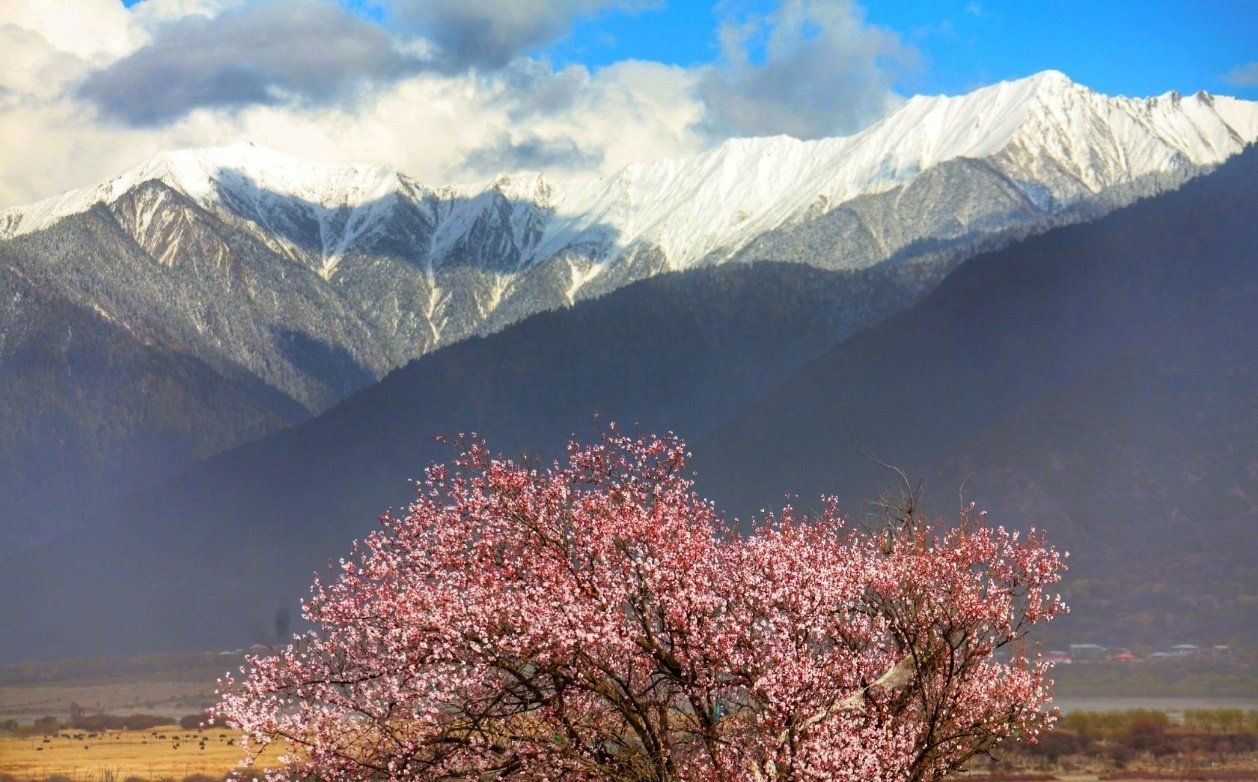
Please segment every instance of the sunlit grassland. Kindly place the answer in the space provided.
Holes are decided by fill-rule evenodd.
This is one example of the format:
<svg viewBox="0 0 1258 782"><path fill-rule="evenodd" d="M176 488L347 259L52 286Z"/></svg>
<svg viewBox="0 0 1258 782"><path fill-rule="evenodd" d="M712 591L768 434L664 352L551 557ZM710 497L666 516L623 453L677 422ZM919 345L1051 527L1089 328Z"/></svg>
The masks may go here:
<svg viewBox="0 0 1258 782"><path fill-rule="evenodd" d="M56 736L0 737L0 775L8 775L19 780L43 780L51 776L60 775L84 782L112 779L121 782L131 776L149 780L172 779L179 780L192 775L203 775L220 778L239 764L245 754L237 742L239 736L235 731L213 728L189 731L169 726L142 731L108 731L93 735L77 731L64 731ZM269 750L261 759L262 765L273 765L279 752Z"/></svg>

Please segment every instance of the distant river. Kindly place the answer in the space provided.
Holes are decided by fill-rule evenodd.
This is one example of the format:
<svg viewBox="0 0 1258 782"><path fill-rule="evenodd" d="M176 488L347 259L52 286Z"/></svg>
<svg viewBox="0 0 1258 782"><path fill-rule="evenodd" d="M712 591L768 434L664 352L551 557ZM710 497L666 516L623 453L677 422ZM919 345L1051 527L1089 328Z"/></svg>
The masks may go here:
<svg viewBox="0 0 1258 782"><path fill-rule="evenodd" d="M1064 696L1054 699L1052 704L1065 713L1073 711L1105 711L1139 709L1149 709L1167 712L1173 718L1177 720L1185 709L1205 709L1238 708L1244 710L1258 710L1258 698L1252 697L1081 697Z"/></svg>

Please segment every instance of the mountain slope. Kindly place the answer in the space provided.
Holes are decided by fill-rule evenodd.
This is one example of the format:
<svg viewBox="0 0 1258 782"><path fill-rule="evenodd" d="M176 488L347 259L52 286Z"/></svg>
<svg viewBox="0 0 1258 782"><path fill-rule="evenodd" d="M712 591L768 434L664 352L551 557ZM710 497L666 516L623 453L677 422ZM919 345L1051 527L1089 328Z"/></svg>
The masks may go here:
<svg viewBox="0 0 1258 782"><path fill-rule="evenodd" d="M127 475L163 475L170 467L202 459L241 440L254 438L299 420L302 410L241 372L234 373L138 340L99 311L50 295L35 281L8 267L0 255L0 412L0 473L3 477L2 515L11 523L4 524L5 556L16 556L32 543L75 525L91 507L91 499L126 488ZM85 418L101 422L97 427L80 426Z"/></svg>
<svg viewBox="0 0 1258 782"><path fill-rule="evenodd" d="M734 140L695 158L635 164L604 180L560 182L535 174L502 175L481 186L428 187L380 166L315 166L253 145L163 153L111 181L0 214L0 238L21 237L54 228L60 219L104 205L124 233L168 276L180 310L165 312L166 339L185 341L210 364L226 356L315 413L345 395L343 389L316 376L324 367L295 368L275 355L283 352L281 337L248 338L197 312L204 301L227 296L239 302L239 314L265 324L290 309L304 314L285 329L354 361L360 371L343 380L359 387L411 359L474 334L486 334L530 314L599 295L659 272L736 260L789 260L826 268L861 268L892 258L1003 233L1041 230L1063 220L1090 219L1109 208L1173 186L1235 153L1258 136L1258 104L1201 94L1136 100L1099 95L1053 71L957 97L917 97L855 136L804 142L784 137ZM75 275L60 281L68 295L118 296L142 271L119 268L103 289L85 292ZM56 260L83 273L94 238L74 236L82 252ZM18 248L35 263L51 263L28 244ZM217 344L184 338L191 328Z"/></svg>
<svg viewBox="0 0 1258 782"><path fill-rule="evenodd" d="M939 512L955 506L958 485L1009 526L1045 525L1055 543L1073 553L1067 592L1075 608L1058 632L1067 640L1113 643L1225 642L1252 629L1258 587L1248 560L1256 542L1252 499L1258 495L1258 356L1252 339L1258 300L1258 232L1251 219L1258 153L1251 150L1210 175L1087 225L1062 228L966 262L918 306L829 348L877 313L851 312L855 305L893 308L903 295L910 266L894 264L845 274L783 264L733 265L659 277L560 312L541 314L485 339L468 340L415 362L310 422L225 454L91 518L87 533L26 558L10 577L42 597L35 617L28 601L12 601L3 620L31 628L8 642L2 654L211 647L265 638L275 608L302 592L311 572L366 531L369 516L406 501L405 479L454 452L431 436L480 430L498 450L556 453L569 431L593 433L592 410L627 427L678 430L693 443L702 491L729 512L744 515L798 492L805 507L823 491L837 493L854 512L890 481L852 445L856 437L886 460L931 478L929 504Z"/></svg>
<svg viewBox="0 0 1258 782"><path fill-rule="evenodd" d="M859 272L830 272L786 264L739 265L657 277L563 311L537 315L488 338L468 340L418 360L311 421L201 463L188 473L90 516L86 528L22 557L16 569L3 573L9 594L38 595L38 600L7 600L0 621L30 630L6 639L0 656L121 652L166 648L206 648L262 640L277 605L304 593L313 571L367 531L377 513L410 500L408 482L432 460L453 458L454 450L431 436L478 431L505 453L560 454L570 432L594 433L596 413L625 427L699 432L738 409L860 325L894 308L919 281L901 279L914 270L905 266Z"/></svg>
<svg viewBox="0 0 1258 782"><path fill-rule="evenodd" d="M538 174L504 175L480 186L429 187L381 166L317 166L250 145L164 153L105 183L0 214L0 263L34 283L45 296L92 313L168 359L174 377L188 361L220 375L206 390L243 384L261 407L259 416L226 417L219 432L188 424L201 439L179 453L203 454L244 441L303 415L316 414L410 360L475 335L490 334L534 313L591 299L668 270L759 260L788 261L829 269L861 269L889 261L951 264L973 252L1066 222L1090 219L1142 196L1166 190L1221 161L1258 135L1258 104L1203 94L1137 100L1105 97L1050 72L957 97L916 98L854 137L803 142L783 137L733 140L697 158L637 164L605 179L558 183ZM76 470L41 473L40 486L79 480L104 492L84 498L89 502L164 476L188 463L165 449L142 455L143 421L170 401L148 390L127 403L151 412L129 418L133 433L101 438L122 421L98 406L66 407L63 428L71 440L95 440L92 460L51 452L44 465L76 464ZM13 454L60 442L40 439L39 407L27 397L9 408L10 429L36 438L9 442ZM26 512L4 499L17 491L0 475L0 525L13 526ZM936 268L898 302L905 307L942 275ZM76 393L51 374L49 391L71 398ZM214 409L217 397L189 403ZM18 372L0 359L0 376ZM36 329L55 330L55 315ZM159 465L153 473L127 465Z"/></svg>
<svg viewBox="0 0 1258 782"><path fill-rule="evenodd" d="M999 519L1027 519L1047 528L1075 554L1065 591L1075 608L1062 632L1112 643L1164 643L1174 638L1249 644L1258 614L1258 589L1251 561L1258 510L1258 341L1244 336L1258 333L1258 290L1250 287L1222 294L1214 303L1196 310L1188 327L1150 335L1149 344L1131 349L1061 389L1048 394L954 446L930 468L929 478L937 502L944 488L960 485Z"/></svg>
<svg viewBox="0 0 1258 782"><path fill-rule="evenodd" d="M1225 642L1235 632L1252 641L1258 585L1248 557L1258 543L1254 498L1258 493L1258 359L1253 338L1258 300L1258 231L1252 218L1258 174L1258 151L1252 150L1181 189L1121 210L1091 224L1063 228L965 263L917 306L828 352L742 415L694 444L702 489L729 510L743 514L779 503L788 491L809 505L823 492L836 493L854 513L894 477L870 460L856 444L918 476L930 476L929 503L937 513L956 507L958 489L993 510L1000 524L1047 527L1055 542L1072 552L1072 577L1065 590L1075 609L1057 633L1085 633L1098 642L1171 642L1167 635Z"/></svg>

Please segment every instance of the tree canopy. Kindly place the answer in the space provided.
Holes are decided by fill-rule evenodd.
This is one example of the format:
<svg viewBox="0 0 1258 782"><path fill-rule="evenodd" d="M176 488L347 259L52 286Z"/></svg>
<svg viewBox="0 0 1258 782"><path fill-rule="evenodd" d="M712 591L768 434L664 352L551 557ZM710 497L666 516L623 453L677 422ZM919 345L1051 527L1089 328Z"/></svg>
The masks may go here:
<svg viewBox="0 0 1258 782"><path fill-rule="evenodd" d="M931 524L911 507L875 525L850 525L830 499L816 517L804 518L788 506L739 535L692 487L684 443L673 436L626 438L613 430L591 445L570 444L566 461L547 468L493 457L484 442L473 437L455 464L430 466L414 503L357 546L330 584L317 579L304 613L315 628L276 655L252 657L241 678L224 680L218 718L244 731L249 752L280 741L287 761L270 777L338 779L701 780L934 780L1012 735L1033 738L1053 721L1045 712L1047 664L1018 642L1031 626L1065 610L1052 588L1065 564L1040 533L1010 532L966 508L955 527Z"/></svg>

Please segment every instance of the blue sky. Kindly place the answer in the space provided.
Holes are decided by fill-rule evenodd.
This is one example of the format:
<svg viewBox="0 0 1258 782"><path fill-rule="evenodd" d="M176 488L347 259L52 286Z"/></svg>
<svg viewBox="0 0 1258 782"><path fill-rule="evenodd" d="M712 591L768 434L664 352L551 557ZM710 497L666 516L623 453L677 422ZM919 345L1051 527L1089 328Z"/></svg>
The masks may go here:
<svg viewBox="0 0 1258 782"><path fill-rule="evenodd" d="M1258 83L1244 87L1226 80L1230 71L1258 58L1258 3L1251 0L1215 0L1181 1L1061 0L1013 3L905 0L868 5L869 21L895 29L922 51L925 60L921 73L903 87L912 92L964 92L982 84L1052 68L1100 92L1133 96L1155 95L1172 89L1187 93L1202 89L1223 94L1258 96Z"/></svg>
<svg viewBox="0 0 1258 782"><path fill-rule="evenodd" d="M1003 79L1016 78L1053 68L1100 92L1133 96L1155 95L1172 89L1187 93L1201 90L1252 98L1258 97L1258 73L1245 78L1238 69L1258 61L1258 0L1032 0L1021 2L982 0L874 0L859 4L870 24L890 30L921 55L918 64L895 81L900 94L957 94ZM690 67L709 63L719 56L717 29L726 18L771 14L778 4L769 0L709 3L690 0L660 0L629 9L605 8L576 18L568 35L558 42L529 51L559 64L578 63L595 69L630 58ZM342 4L363 18L389 24L381 3L370 0L346 0ZM123 0L130 7L141 0Z"/></svg>
<svg viewBox="0 0 1258 782"><path fill-rule="evenodd" d="M1163 0L1033 0L1026 2L993 2L986 0L899 0L863 3L867 22L890 30L921 53L920 63L895 84L902 94L957 94L1000 80L1016 78L1053 68L1102 93L1145 97L1174 89L1187 93L1200 90L1258 98L1258 79L1247 85L1227 80L1233 69L1258 60L1258 3L1253 0L1213 0L1170 2ZM687 66L710 61L716 54L715 30L721 15L711 4L692 2L668 2L655 9L629 13L608 12L579 22L572 38L553 47L552 56L600 66L624 58L654 59ZM738 6L770 14L774 4L763 2Z"/></svg>

